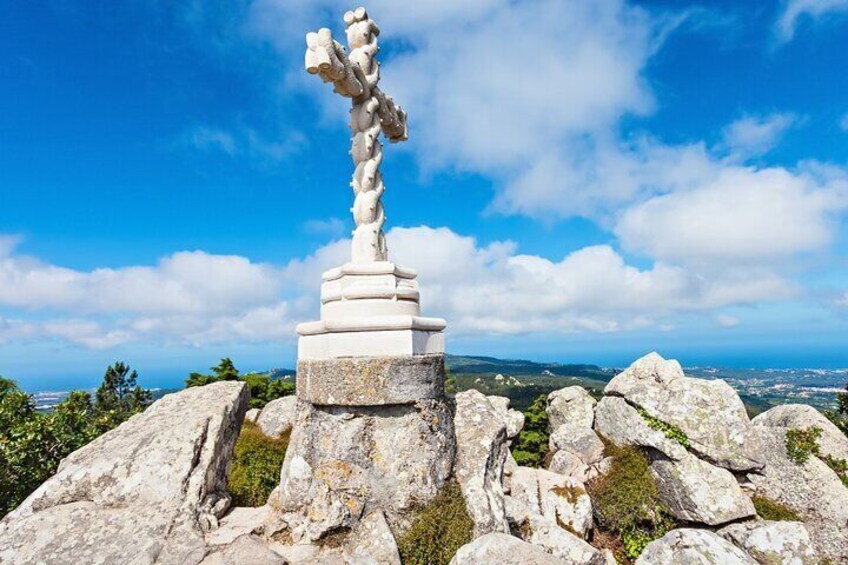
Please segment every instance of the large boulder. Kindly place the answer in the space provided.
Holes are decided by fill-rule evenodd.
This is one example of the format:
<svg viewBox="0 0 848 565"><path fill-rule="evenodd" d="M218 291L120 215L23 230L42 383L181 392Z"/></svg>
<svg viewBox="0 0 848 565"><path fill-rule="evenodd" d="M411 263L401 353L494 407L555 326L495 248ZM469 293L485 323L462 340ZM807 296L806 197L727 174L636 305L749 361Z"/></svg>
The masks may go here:
<svg viewBox="0 0 848 565"><path fill-rule="evenodd" d="M646 422L635 409L622 398L607 396L598 403L595 413L595 431L615 444L620 446L631 445L654 449L673 460L679 460L687 456L687 450L679 443L665 436L663 432L650 428Z"/></svg>
<svg viewBox="0 0 848 565"><path fill-rule="evenodd" d="M213 548L209 554L204 558L200 565L288 565L288 561L279 554L273 551L265 541L257 537L245 534L235 539L232 543L222 546Z"/></svg>
<svg viewBox="0 0 848 565"><path fill-rule="evenodd" d="M759 563L765 565L812 565L819 562L806 527L800 522L758 520L730 525L718 531L720 535L745 551Z"/></svg>
<svg viewBox="0 0 848 565"><path fill-rule="evenodd" d="M636 565L672 565L676 564L697 565L755 565L756 563L752 558L735 546L713 532L695 529L684 528L671 531L661 538L648 544L636 561Z"/></svg>
<svg viewBox="0 0 848 565"><path fill-rule="evenodd" d="M766 465L760 472L747 474L757 494L787 506L802 518L819 556L836 563L848 562L848 495L848 491L836 473L817 457L812 456L802 465L789 458L786 452L786 428L754 426L765 448Z"/></svg>
<svg viewBox="0 0 848 565"><path fill-rule="evenodd" d="M450 565L558 565L565 565L563 560L550 554L541 547L528 543L510 535L502 533L488 533L461 547L451 561Z"/></svg>
<svg viewBox="0 0 848 565"><path fill-rule="evenodd" d="M509 532L504 509L503 473L505 462L509 454L506 425L502 410L481 393L475 390L469 390L456 395L456 409L454 423L456 438L456 457L454 473L465 499L468 512L474 523L474 536L478 537L491 532Z"/></svg>
<svg viewBox="0 0 848 565"><path fill-rule="evenodd" d="M502 414L506 428L508 440L514 439L520 433L523 428L525 419L524 414L520 411L509 408L510 404L510 399L506 397L496 396L487 396L490 403Z"/></svg>
<svg viewBox="0 0 848 565"><path fill-rule="evenodd" d="M579 482L585 482L595 477L600 473L599 465L604 458L604 444L592 429L569 424L563 424L552 433L549 440L549 453L553 454L548 467L550 471L567 476Z"/></svg>
<svg viewBox="0 0 848 565"><path fill-rule="evenodd" d="M507 517L513 532L525 541L543 548L549 553L562 559L567 563L572 563L594 565L603 565L606 561L604 556L597 550L581 538L561 527L554 521L528 509L527 505L508 496L506 500Z"/></svg>
<svg viewBox="0 0 848 565"><path fill-rule="evenodd" d="M297 411L297 398L293 395L288 396L276 399L266 404L259 414L255 421L264 434L273 437L278 437L290 431L293 427Z"/></svg>
<svg viewBox="0 0 848 565"><path fill-rule="evenodd" d="M700 457L718 466L735 471L753 470L762 467L763 459L762 447L758 444L744 406L737 393L723 380L708 380L686 377L679 363L673 360L667 361L655 353L651 353L633 363L629 368L612 379L605 388L605 394L622 397L630 404L644 410L647 415L677 427L684 432L689 441L689 448Z"/></svg>
<svg viewBox="0 0 848 565"><path fill-rule="evenodd" d="M791 404L774 407L752 419L753 424L759 426L802 429L815 427L819 428L822 432L818 442L820 454L834 458L848 461L848 437L818 410L812 406L799 404Z"/></svg>
<svg viewBox="0 0 848 565"><path fill-rule="evenodd" d="M241 382L218 382L207 386L190 388L164 397L136 416L68 456L60 465L58 471L0 523L0 563L124 563L195 564L201 562L208 552L203 533L214 528L230 504L226 489L226 468L248 404L249 388Z"/></svg>
<svg viewBox="0 0 848 565"><path fill-rule="evenodd" d="M513 472L511 484L511 498L529 513L538 514L580 536L585 538L593 526L593 512L591 500L582 484L561 475L542 469L519 467Z"/></svg>
<svg viewBox="0 0 848 565"><path fill-rule="evenodd" d="M553 392L548 395L546 411L549 419L550 428L554 430L564 424L571 424L586 428L591 428L594 420L594 409L596 402L585 389L579 386L570 386Z"/></svg>

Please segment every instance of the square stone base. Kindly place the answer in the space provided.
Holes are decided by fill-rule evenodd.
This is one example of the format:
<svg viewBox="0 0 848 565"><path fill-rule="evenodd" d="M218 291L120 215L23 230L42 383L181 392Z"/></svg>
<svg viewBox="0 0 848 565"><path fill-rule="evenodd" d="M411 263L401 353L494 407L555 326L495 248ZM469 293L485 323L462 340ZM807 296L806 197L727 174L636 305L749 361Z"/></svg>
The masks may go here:
<svg viewBox="0 0 848 565"><path fill-rule="evenodd" d="M298 359L328 359L349 357L376 356L408 356L444 353L445 341L442 331L431 331L410 329L388 330L333 332L320 333L312 335L301 335L298 342Z"/></svg>

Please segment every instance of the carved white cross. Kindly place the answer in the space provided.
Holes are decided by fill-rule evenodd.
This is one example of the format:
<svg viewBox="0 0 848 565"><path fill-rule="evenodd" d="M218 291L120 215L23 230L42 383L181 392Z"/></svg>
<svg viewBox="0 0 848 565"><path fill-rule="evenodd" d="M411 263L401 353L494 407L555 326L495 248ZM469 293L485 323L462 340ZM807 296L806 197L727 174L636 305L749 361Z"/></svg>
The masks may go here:
<svg viewBox="0 0 848 565"><path fill-rule="evenodd" d="M385 189L379 168L383 157L382 145L378 137L381 130L392 143L407 140L407 116L400 106L379 89L379 64L375 58L379 48L377 40L380 31L376 23L370 20L365 9L361 7L345 13L346 32L350 55L346 53L344 47L333 39L331 32L327 27L306 35L307 48L305 58L306 71L318 75L326 82L332 82L336 93L352 99L350 127L352 131L351 155L355 164L355 170L351 184L355 195L354 205L351 209L356 225L353 235L352 262L361 263L387 260L387 251L383 229L385 215L380 199Z"/></svg>

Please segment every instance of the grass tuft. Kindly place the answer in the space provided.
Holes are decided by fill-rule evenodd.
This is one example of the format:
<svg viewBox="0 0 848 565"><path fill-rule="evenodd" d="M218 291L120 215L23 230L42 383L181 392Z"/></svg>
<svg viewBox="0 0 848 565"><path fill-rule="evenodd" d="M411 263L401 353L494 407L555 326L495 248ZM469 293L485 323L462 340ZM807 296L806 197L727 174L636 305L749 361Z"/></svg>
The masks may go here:
<svg viewBox="0 0 848 565"><path fill-rule="evenodd" d="M764 520L777 521L801 521L801 517L795 512L781 503L760 495L753 495L752 501L758 515Z"/></svg>
<svg viewBox="0 0 848 565"><path fill-rule="evenodd" d="M448 565L459 548L471 541L473 522L467 512L465 501L457 482L449 482L434 499L418 510L410 528L397 539L402 562L406 565Z"/></svg>
<svg viewBox="0 0 848 565"><path fill-rule="evenodd" d="M235 446L228 481L228 490L233 499L233 506L252 507L264 505L272 491L279 483L282 465L289 440L288 433L279 438L273 438L265 435L257 425L245 420Z"/></svg>

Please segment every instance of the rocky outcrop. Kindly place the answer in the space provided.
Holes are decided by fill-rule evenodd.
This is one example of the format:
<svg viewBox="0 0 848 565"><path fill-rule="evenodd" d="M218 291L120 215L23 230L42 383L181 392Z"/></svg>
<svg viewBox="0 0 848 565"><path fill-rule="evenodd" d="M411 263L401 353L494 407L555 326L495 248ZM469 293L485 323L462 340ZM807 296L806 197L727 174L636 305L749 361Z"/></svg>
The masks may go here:
<svg viewBox="0 0 848 565"><path fill-rule="evenodd" d="M553 455L548 467L550 471L567 476L578 482L585 482L600 474L600 465L604 458L604 444L592 429L580 427L573 424L562 424L551 434L549 441L549 452Z"/></svg>
<svg viewBox="0 0 848 565"><path fill-rule="evenodd" d="M650 416L677 427L687 436L690 450L703 459L717 466L736 471L742 471L761 468L764 458L762 448L757 442L743 404L736 392L722 380L711 381L686 377L677 361L664 359L656 353L651 353L634 362L629 368L612 379L605 389L605 394L624 398L628 403L643 410Z"/></svg>
<svg viewBox="0 0 848 565"><path fill-rule="evenodd" d="M230 499L226 492L226 468L247 407L250 392L245 384L237 382L219 382L207 386L191 388L163 397L146 410L67 457L61 464L57 472L0 523L0 563L128 563L199 564L209 552L203 533L218 526L218 520L228 508Z"/></svg>
<svg viewBox="0 0 848 565"><path fill-rule="evenodd" d="M256 423L257 420L262 410L258 408L252 408L247 411L245 415L244 421L249 422Z"/></svg>
<svg viewBox="0 0 848 565"><path fill-rule="evenodd" d="M561 527L556 522L529 510L526 505L508 496L506 500L507 515L512 531L523 540L543 548L549 553L569 563L595 565L603 565L606 561L601 553L581 538Z"/></svg>
<svg viewBox="0 0 848 565"><path fill-rule="evenodd" d="M821 435L818 441L820 455L848 461L848 437L844 434L816 408L808 405L792 404L774 407L752 419L753 425L790 429L820 428Z"/></svg>
<svg viewBox="0 0 848 565"><path fill-rule="evenodd" d="M288 561L270 548L267 542L257 537L245 534L237 538L230 544L212 549L210 553L202 560L201 565L288 565Z"/></svg>
<svg viewBox="0 0 848 565"><path fill-rule="evenodd" d="M492 406L499 411L502 415L506 429L507 439L514 439L520 433L523 428L525 418L523 412L509 408L510 404L509 398L498 396L490 396L487 397Z"/></svg>
<svg viewBox="0 0 848 565"><path fill-rule="evenodd" d="M731 525L719 530L717 533L747 553L759 563L765 565L812 565L819 562L807 530L801 522L773 521L760 520Z"/></svg>
<svg viewBox="0 0 848 565"><path fill-rule="evenodd" d="M670 565L675 564L698 565L755 565L756 563L752 558L735 546L718 535L710 531L686 528L673 530L661 538L648 544L636 562L637 565Z"/></svg>
<svg viewBox="0 0 848 565"><path fill-rule="evenodd" d="M297 411L297 398L292 395L276 399L266 404L256 419L256 423L265 435L272 437L278 437L292 430Z"/></svg>
<svg viewBox="0 0 848 565"><path fill-rule="evenodd" d="M561 475L542 469L519 467L513 472L511 484L511 498L527 512L543 516L554 523L581 537L586 537L591 529L593 522L592 503L583 485Z"/></svg>
<svg viewBox="0 0 848 565"><path fill-rule="evenodd" d="M591 428L594 420L594 407L596 402L585 389L579 386L571 386L549 393L547 400L547 412L551 430L555 430L563 424L570 424L585 428Z"/></svg>
<svg viewBox="0 0 848 565"><path fill-rule="evenodd" d="M502 533L490 533L476 539L460 548L449 565L482 565L486 564L511 565L564 565L563 560L550 554L540 547L523 541L510 535Z"/></svg>
<svg viewBox="0 0 848 565"><path fill-rule="evenodd" d="M789 458L786 452L786 428L755 426L761 442L765 446L766 466L758 472L749 474L748 478L756 490L757 494L783 504L801 516L819 556L836 563L848 561L848 537L845 532L848 525L848 491L835 472L817 457L810 457L806 463L799 464Z"/></svg>
<svg viewBox="0 0 848 565"><path fill-rule="evenodd" d="M474 536L478 537L491 532L509 532L504 509L503 470L508 454L506 423L502 410L476 389L456 394L456 411L454 421L457 448L454 474L465 499L468 512L474 523Z"/></svg>
<svg viewBox="0 0 848 565"><path fill-rule="evenodd" d="M651 429L636 409L626 402L623 398L606 396L598 403L595 415L595 431L618 446L631 445L654 449L673 460L683 459L687 454L686 449L679 443L665 436L662 431Z"/></svg>

